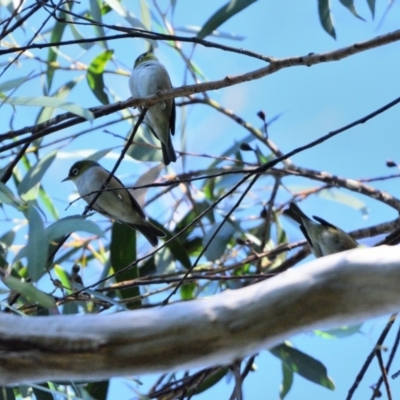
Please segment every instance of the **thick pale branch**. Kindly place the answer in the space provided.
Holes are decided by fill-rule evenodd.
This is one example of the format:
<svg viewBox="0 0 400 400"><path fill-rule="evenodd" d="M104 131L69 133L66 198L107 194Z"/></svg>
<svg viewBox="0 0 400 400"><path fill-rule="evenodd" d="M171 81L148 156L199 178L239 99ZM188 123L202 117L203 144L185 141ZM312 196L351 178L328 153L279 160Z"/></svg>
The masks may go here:
<svg viewBox="0 0 400 400"><path fill-rule="evenodd" d="M208 298L175 304L160 308L117 313L111 315L58 316L32 318L0 314L0 384L65 379L95 379L231 363L235 360L277 344L290 336L316 328L324 328L357 323L376 316L396 312L400 307L400 251L398 247L384 247L354 250L315 260L307 265L281 274L276 277L242 289L230 291Z"/></svg>

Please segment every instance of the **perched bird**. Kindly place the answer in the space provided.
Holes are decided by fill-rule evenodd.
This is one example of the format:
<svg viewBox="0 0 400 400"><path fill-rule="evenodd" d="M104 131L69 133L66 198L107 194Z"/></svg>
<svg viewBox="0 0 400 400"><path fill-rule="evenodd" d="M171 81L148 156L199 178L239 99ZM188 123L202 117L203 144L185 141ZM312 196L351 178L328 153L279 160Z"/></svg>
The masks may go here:
<svg viewBox="0 0 400 400"><path fill-rule="evenodd" d="M157 237L164 237L165 233L147 221L144 213L140 206L132 195L131 191L124 186L119 179L113 176L110 182L107 184L102 193L91 207L94 210L99 212L104 215L121 223L124 223L142 233L150 243L155 247L158 243ZM109 176L109 171L100 166L97 162L89 160L83 160L77 162L70 168L68 176L62 182L69 180L75 183L79 194L89 205L92 200L101 189L103 184Z"/></svg>
<svg viewBox="0 0 400 400"><path fill-rule="evenodd" d="M309 244L312 251L316 258L355 248L359 245L353 238L341 229L331 224L320 217L314 216L313 217L317 222L314 221L304 214L301 210L295 203L291 202L288 209L284 211L284 215L288 216L300 224L300 228Z"/></svg>
<svg viewBox="0 0 400 400"><path fill-rule="evenodd" d="M130 90L133 97L145 97L156 93L163 90L173 89L168 72L153 54L153 48L139 56L134 63L134 68L130 77L129 84ZM157 102L154 106L150 107L146 113L145 120L153 134L160 140L165 165L176 161L176 155L172 143L171 135L175 134L175 120L176 116L175 103L174 98Z"/></svg>

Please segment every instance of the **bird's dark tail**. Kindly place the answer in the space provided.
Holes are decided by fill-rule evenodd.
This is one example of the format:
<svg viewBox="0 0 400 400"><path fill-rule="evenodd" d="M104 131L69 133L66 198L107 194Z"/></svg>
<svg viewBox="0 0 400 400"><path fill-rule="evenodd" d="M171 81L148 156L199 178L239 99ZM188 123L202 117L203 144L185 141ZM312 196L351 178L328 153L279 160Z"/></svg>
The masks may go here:
<svg viewBox="0 0 400 400"><path fill-rule="evenodd" d="M165 232L164 232L147 221L143 221L146 223L141 225L137 225L129 224L132 228L137 230L142 233L152 246L157 246L158 244L158 237L162 237L166 236Z"/></svg>
<svg viewBox="0 0 400 400"><path fill-rule="evenodd" d="M169 165L171 161L172 162L176 162L177 158L176 157L175 151L173 147L171 138L169 138L168 142L168 146L167 146L163 143L161 143L162 150L164 163L165 165Z"/></svg>

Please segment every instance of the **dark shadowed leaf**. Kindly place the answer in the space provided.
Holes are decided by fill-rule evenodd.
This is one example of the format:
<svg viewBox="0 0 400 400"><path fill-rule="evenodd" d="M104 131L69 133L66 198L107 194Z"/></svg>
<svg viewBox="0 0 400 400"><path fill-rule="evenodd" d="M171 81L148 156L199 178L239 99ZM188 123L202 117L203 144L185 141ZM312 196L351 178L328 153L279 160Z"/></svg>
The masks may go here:
<svg viewBox="0 0 400 400"><path fill-rule="evenodd" d="M284 363L282 363L282 368L283 378L280 390L280 399L283 400L284 398L289 392L292 386L293 382L293 371Z"/></svg>
<svg viewBox="0 0 400 400"><path fill-rule="evenodd" d="M116 273L120 271L136 260L136 232L128 226L124 224L114 223L112 227L110 251L111 264L114 271ZM138 268L136 265L122 272L117 274L115 278L117 282L122 282L134 279L138 277ZM138 287L131 287L120 291L122 299L125 299L134 297L140 294ZM136 302L128 305L129 308L136 308L140 307L141 302Z"/></svg>
<svg viewBox="0 0 400 400"><path fill-rule="evenodd" d="M51 391L48 383L44 383L42 384L38 384L33 386L32 389L35 396L36 400L54 400L55 397L50 393ZM41 390L41 387L43 387L43 390Z"/></svg>
<svg viewBox="0 0 400 400"><path fill-rule="evenodd" d="M57 306L53 298L45 293L37 289L30 283L22 281L20 279L12 277L13 276L9 276L3 279L4 284L8 286L11 289L21 294L28 300L33 303L37 303L46 308L52 308Z"/></svg>
<svg viewBox="0 0 400 400"><path fill-rule="evenodd" d="M27 217L29 224L28 235L27 254L29 275L34 283L44 274L47 256L48 241L45 232L43 222L36 208L29 202Z"/></svg>
<svg viewBox="0 0 400 400"><path fill-rule="evenodd" d="M106 400L109 387L109 381L100 381L98 382L92 382L86 385L85 388L92 398L96 400Z"/></svg>
<svg viewBox="0 0 400 400"><path fill-rule="evenodd" d="M225 367L219 367L213 372L205 379L198 386L194 391L193 389L188 391L188 396L192 395L193 394L199 394L207 390L212 387L216 384L229 372L229 368Z"/></svg>
<svg viewBox="0 0 400 400"><path fill-rule="evenodd" d="M202 39L209 35L221 25L236 14L255 2L257 0L232 0L226 4L216 11L203 26L197 36L198 38Z"/></svg>
<svg viewBox="0 0 400 400"><path fill-rule="evenodd" d="M327 375L326 367L319 361L308 355L292 347L285 343L270 349L270 352L277 357L292 371L310 381L318 384L331 390L334 390L334 385L331 379Z"/></svg>
<svg viewBox="0 0 400 400"><path fill-rule="evenodd" d="M334 28L332 19L329 6L329 0L318 0L318 9L320 21L325 31L335 39L336 39L336 33Z"/></svg>
<svg viewBox="0 0 400 400"><path fill-rule="evenodd" d="M0 387L0 400L15 400L15 397L13 389L9 387L1 386Z"/></svg>
<svg viewBox="0 0 400 400"><path fill-rule="evenodd" d="M98 100L103 104L109 104L109 100L107 95L104 89L105 89L104 81L103 76L104 70L107 63L111 58L114 52L113 50L106 50L95 58L92 61L87 72L87 81L90 88Z"/></svg>

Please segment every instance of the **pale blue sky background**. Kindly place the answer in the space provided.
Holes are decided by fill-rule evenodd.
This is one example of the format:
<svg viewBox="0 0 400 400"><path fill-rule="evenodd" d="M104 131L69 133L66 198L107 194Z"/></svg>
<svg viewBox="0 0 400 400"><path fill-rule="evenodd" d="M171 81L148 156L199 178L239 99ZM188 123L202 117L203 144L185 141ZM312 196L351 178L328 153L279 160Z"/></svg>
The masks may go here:
<svg viewBox="0 0 400 400"><path fill-rule="evenodd" d="M263 79L208 93L211 97L257 127L261 125L256 113L262 108L269 118L284 113L269 129L270 138L286 153L371 112L399 96L400 42L353 56L339 62L317 65L310 68L300 67L288 68ZM271 0L257 2L222 26L221 30L245 36L245 40L239 42L210 38L216 41L278 58L330 51L398 29L400 18L400 5L396 2L378 30L378 24L385 10L386 2L377 2L376 18L372 22L366 0L355 1L356 9L368 22L357 20L336 0L331 1L337 35L336 42L322 30L318 18L316 1ZM296 165L325 171L348 178L368 178L397 172L384 166L387 159L400 161L399 110L398 106L369 122L344 133L313 149L304 152L291 159ZM323 362L336 386L334 393L296 376L293 387L286 399L343 399L386 322L387 317L365 323L361 333L342 340L321 340L310 333L291 338L296 347ZM204 106L188 107L186 138L186 150L191 153L218 155L235 142L239 142L249 134L230 120ZM88 152L120 145L120 141L99 130L82 137L64 148L43 181L44 186L54 197L61 216L83 212L84 202L75 203L68 211L64 211L73 188L72 184L58 184L66 175L71 164ZM315 196L301 204L307 214L319 215L346 230L361 228L394 219L397 212L374 200L348 192L340 191L360 200L369 210L366 218L359 210ZM221 79L227 75L241 74L265 66L264 62L235 54L197 46L193 60L209 80ZM259 370L247 378L244 385L246 399L278 398L281 370L280 361L265 351L255 360ZM175 27L190 25L201 26L223 1L190 0L177 2L174 20ZM145 41L136 40L109 43L116 56L128 72L137 56L147 49ZM183 65L177 54L161 42L157 54L169 71L174 87L183 84ZM125 160L117 174L127 183L134 181L148 169L148 164ZM105 81L120 100L130 97L126 77L106 74ZM70 94L69 99L87 107L98 106L98 101L87 89L84 83ZM376 360L353 399L365 399L370 397L369 385L375 383L379 375ZM202 399L226 398L233 388L232 381L227 387L224 379L216 388L195 398ZM34 62L16 66L5 73L1 79L8 80L38 70ZM400 196L398 180L373 183L374 187L386 190L396 197ZM23 86L16 92L16 96L41 95L41 86L37 83ZM133 399L136 395L118 380L114 387L119 394L111 398ZM34 123L36 110L24 109L25 120L16 120L14 127L19 128ZM0 108L0 133L7 132L11 108ZM153 217L162 219L168 204L159 203L145 210ZM210 160L189 156L187 170L208 166ZM292 241L303 239L300 232L290 221L283 221ZM394 398L400 397L400 380L389 379ZM126 123L108 129L123 136L127 134L130 126ZM96 45L82 60L87 63L102 50ZM300 190L300 180L288 179L283 182L293 190ZM135 15L140 16L138 2L124 1ZM174 142L175 148L181 149L180 122ZM400 368L400 359L397 355L392 366L392 374ZM101 160L105 167L112 168L115 158ZM109 24L124 23L110 15L105 19ZM55 79L54 88L65 81L65 75ZM258 190L260 204L269 197ZM170 171L182 171L182 165L179 161ZM393 331L385 343L390 347L393 342ZM93 283L97 276L87 275L87 283ZM304 187L313 187L314 183L303 180ZM66 71L72 79L81 73ZM182 44L187 55L191 44ZM161 9L170 2L159 1ZM39 55L46 59L47 49ZM140 376L145 383L154 381ZM67 131L52 136L62 137ZM89 28L86 36L93 36ZM79 57L80 52L77 48L75 56ZM80 131L81 127L67 132Z"/></svg>

